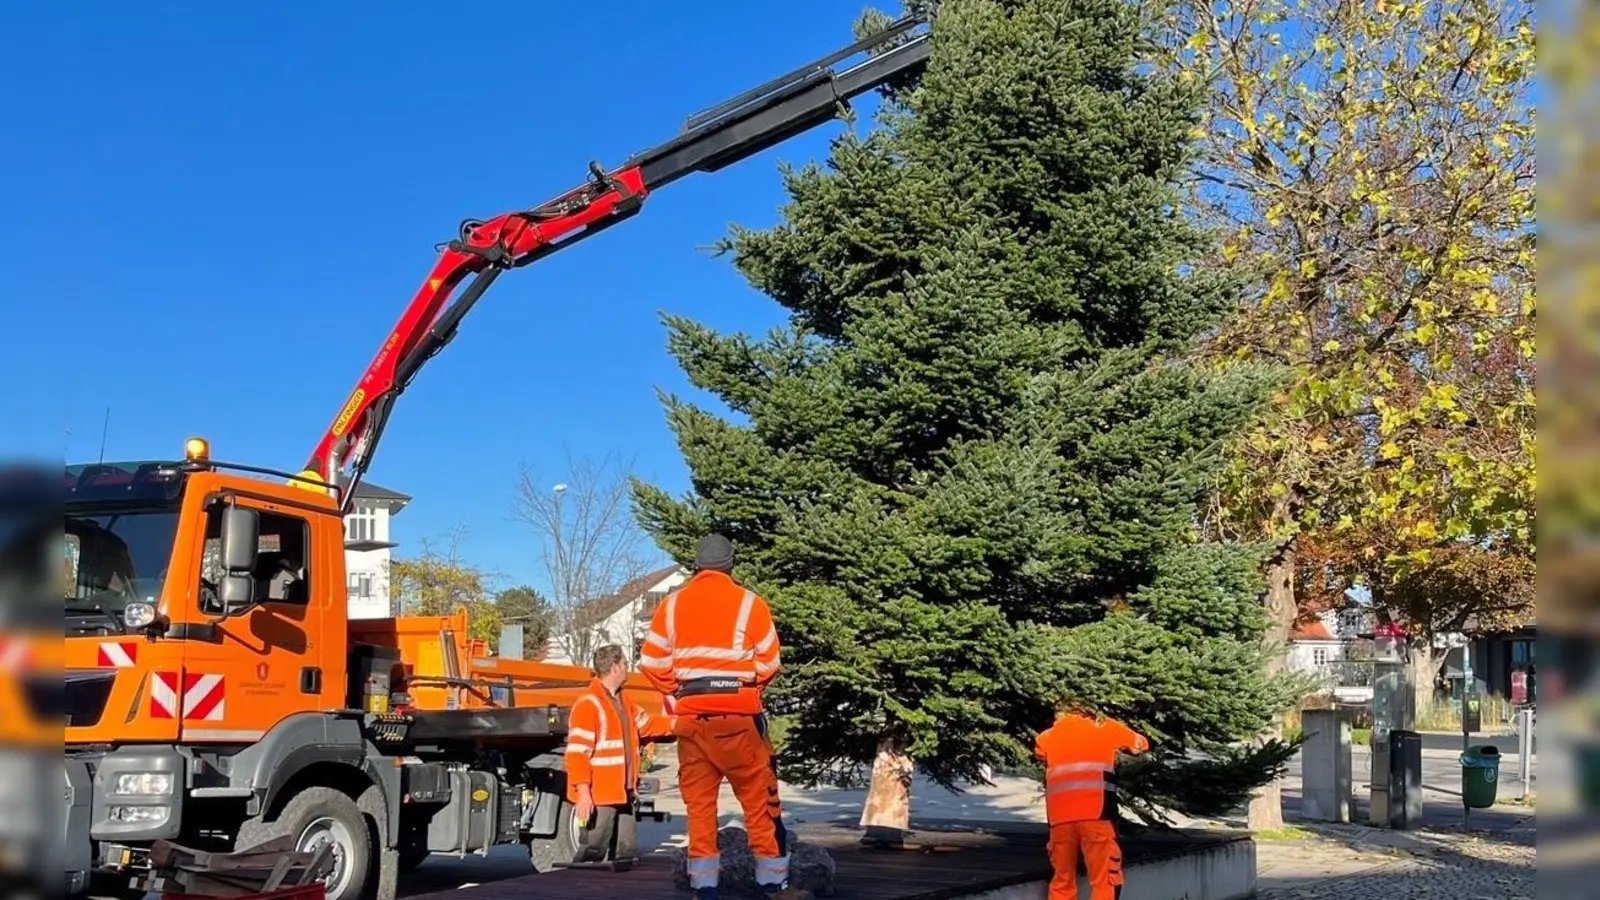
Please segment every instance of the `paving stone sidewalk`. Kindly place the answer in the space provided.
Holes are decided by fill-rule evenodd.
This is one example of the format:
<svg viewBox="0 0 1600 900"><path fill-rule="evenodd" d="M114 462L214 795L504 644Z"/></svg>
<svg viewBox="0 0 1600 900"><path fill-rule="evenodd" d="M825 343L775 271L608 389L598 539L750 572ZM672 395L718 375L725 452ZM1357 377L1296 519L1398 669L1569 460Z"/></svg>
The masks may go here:
<svg viewBox="0 0 1600 900"><path fill-rule="evenodd" d="M1457 900L1531 900L1535 895L1535 830L1532 816L1507 829L1477 831L1437 828L1405 833L1355 826L1322 826L1305 839L1258 842L1259 900L1392 900L1419 898L1451 898Z"/></svg>

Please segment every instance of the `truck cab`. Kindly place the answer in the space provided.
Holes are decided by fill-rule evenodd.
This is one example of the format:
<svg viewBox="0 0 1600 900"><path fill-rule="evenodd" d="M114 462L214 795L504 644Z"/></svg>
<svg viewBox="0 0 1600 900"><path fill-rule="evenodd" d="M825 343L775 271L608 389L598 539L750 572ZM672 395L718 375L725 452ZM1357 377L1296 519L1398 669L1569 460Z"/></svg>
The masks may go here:
<svg viewBox="0 0 1600 900"><path fill-rule="evenodd" d="M348 621L343 522L336 490L306 485L297 476L255 477L259 470L213 463L203 442L191 442L184 460L68 466L65 477L62 569L64 641L67 892L115 896L143 895L133 879L148 865L149 846L161 839L212 852L241 850L286 836L302 851L331 842L335 863L326 885L330 900L393 897L396 875L432 853L485 853L496 843L524 843L536 868L621 862L632 853L628 821L604 834L587 833L573 822L561 765L568 709L589 682L588 670L539 662L482 658L484 647L468 639L465 615ZM663 700L636 678L629 698L656 712Z"/></svg>

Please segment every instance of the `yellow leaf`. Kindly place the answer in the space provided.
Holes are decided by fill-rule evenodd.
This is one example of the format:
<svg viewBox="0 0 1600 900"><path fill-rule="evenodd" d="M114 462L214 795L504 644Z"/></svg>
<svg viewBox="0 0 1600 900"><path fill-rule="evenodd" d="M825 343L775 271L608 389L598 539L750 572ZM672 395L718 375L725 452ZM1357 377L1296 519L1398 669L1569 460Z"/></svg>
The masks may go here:
<svg viewBox="0 0 1600 900"><path fill-rule="evenodd" d="M1326 352L1336 352L1342 347L1341 343L1335 339L1330 339L1324 344L1322 349Z"/></svg>
<svg viewBox="0 0 1600 900"><path fill-rule="evenodd" d="M1329 442L1323 437L1319 435L1310 439L1309 446L1312 451L1317 453L1326 452L1330 446Z"/></svg>
<svg viewBox="0 0 1600 900"><path fill-rule="evenodd" d="M1393 440L1385 443L1380 447L1380 457L1386 460L1397 458L1401 453L1401 449Z"/></svg>

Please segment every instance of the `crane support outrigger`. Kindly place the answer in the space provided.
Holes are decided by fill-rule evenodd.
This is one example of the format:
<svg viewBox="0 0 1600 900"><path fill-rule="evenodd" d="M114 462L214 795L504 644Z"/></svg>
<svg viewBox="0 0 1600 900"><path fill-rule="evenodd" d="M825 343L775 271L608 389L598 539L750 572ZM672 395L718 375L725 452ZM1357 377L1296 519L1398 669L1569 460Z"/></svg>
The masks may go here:
<svg viewBox="0 0 1600 900"><path fill-rule="evenodd" d="M305 463L299 481L318 490L341 483L340 476L349 469L349 484L341 493L347 505L366 470L397 399L425 363L453 339L461 321L502 271L525 266L635 215L652 192L694 172L713 172L749 157L830 120L856 96L922 70L932 51L928 32L913 33L926 20L913 15L859 41L688 118L680 135L640 153L609 173L592 161L588 181L542 204L482 221L468 219L460 225L458 237L442 245L439 259ZM836 64L898 40L894 46L840 71ZM452 304L451 295L463 282L467 284Z"/></svg>

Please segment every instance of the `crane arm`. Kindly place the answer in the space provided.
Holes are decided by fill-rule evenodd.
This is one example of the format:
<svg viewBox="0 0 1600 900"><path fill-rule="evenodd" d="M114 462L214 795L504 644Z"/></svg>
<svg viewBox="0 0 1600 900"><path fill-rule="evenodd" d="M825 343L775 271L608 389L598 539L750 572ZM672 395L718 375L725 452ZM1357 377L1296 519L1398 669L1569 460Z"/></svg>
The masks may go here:
<svg viewBox="0 0 1600 900"><path fill-rule="evenodd" d="M529 264L635 215L651 192L691 173L717 171L828 121L855 96L924 68L932 50L928 32L912 33L925 20L910 16L871 36L690 117L677 137L640 153L609 173L593 162L586 183L540 205L482 221L463 221L457 238L442 246L439 258L309 457L296 483L315 490L332 489L348 469L349 478L341 492L347 509L356 483L365 473L395 402L424 364L454 337L461 320L501 272ZM841 70L834 68L841 61L894 41L893 46Z"/></svg>

